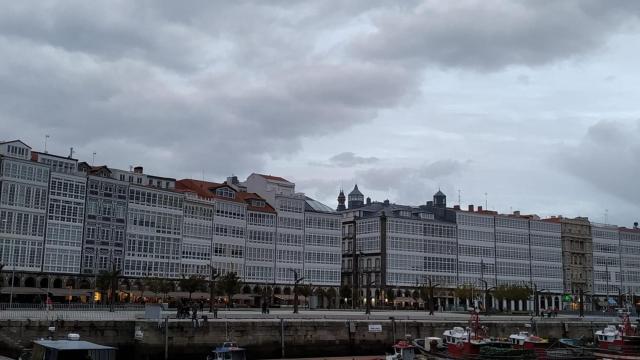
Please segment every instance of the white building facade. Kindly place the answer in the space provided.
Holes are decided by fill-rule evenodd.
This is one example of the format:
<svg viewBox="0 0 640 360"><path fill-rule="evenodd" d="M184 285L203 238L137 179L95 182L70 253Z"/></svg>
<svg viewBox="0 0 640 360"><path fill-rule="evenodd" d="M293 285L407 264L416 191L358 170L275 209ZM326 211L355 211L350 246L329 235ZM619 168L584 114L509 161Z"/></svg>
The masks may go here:
<svg viewBox="0 0 640 360"><path fill-rule="evenodd" d="M50 174L49 166L31 160L32 154L29 146L17 140L8 142L0 143L0 262L7 265L6 270L27 271L41 271L42 267Z"/></svg>
<svg viewBox="0 0 640 360"><path fill-rule="evenodd" d="M35 153L34 159L41 163L49 166L51 172L50 179L44 257L42 267L42 272L74 274L80 273L81 267L86 195L86 176L78 171L77 160L44 153Z"/></svg>

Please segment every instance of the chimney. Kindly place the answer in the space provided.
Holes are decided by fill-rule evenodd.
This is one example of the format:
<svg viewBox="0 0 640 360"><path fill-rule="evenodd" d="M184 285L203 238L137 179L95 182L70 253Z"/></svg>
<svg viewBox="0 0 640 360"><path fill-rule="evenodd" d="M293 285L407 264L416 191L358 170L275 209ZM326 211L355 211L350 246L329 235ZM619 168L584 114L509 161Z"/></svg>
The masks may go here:
<svg viewBox="0 0 640 360"><path fill-rule="evenodd" d="M522 215L521 214L520 211L513 211L513 215L518 216Z"/></svg>
<svg viewBox="0 0 640 360"><path fill-rule="evenodd" d="M368 197L366 199L366 205L371 205L371 199L372 198Z"/></svg>
<svg viewBox="0 0 640 360"><path fill-rule="evenodd" d="M460 205L454 205L453 208L455 210L460 210Z"/></svg>
<svg viewBox="0 0 640 360"><path fill-rule="evenodd" d="M477 210L478 212L482 212L483 211L483 207L482 206L478 206Z"/></svg>
<svg viewBox="0 0 640 360"><path fill-rule="evenodd" d="M639 222L638 224L638 222L634 222L633 226L634 224L634 229L638 229Z"/></svg>
<svg viewBox="0 0 640 360"><path fill-rule="evenodd" d="M239 184L239 180L238 180L237 176L233 175L234 176L227 177L227 183L230 185L237 185Z"/></svg>
<svg viewBox="0 0 640 360"><path fill-rule="evenodd" d="M142 174L143 172L143 167L141 166L135 166L133 169L134 173L138 174Z"/></svg>
<svg viewBox="0 0 640 360"><path fill-rule="evenodd" d="M383 206L388 206L390 205L390 201L387 199L385 199L383 204L385 205Z"/></svg>
<svg viewBox="0 0 640 360"><path fill-rule="evenodd" d="M468 205L468 211L470 212L474 212L474 205L470 205L472 204Z"/></svg>
<svg viewBox="0 0 640 360"><path fill-rule="evenodd" d="M433 207L433 201L427 201L426 206L430 208Z"/></svg>

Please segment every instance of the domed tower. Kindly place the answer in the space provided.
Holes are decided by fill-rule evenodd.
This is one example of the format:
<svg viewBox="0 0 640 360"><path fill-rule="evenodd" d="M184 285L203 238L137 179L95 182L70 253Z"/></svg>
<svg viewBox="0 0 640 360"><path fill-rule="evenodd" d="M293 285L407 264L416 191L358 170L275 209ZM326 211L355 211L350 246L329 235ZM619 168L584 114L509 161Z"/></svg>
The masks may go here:
<svg viewBox="0 0 640 360"><path fill-rule="evenodd" d="M433 197L434 206L438 208L446 208L446 195L440 190L438 190L438 191Z"/></svg>
<svg viewBox="0 0 640 360"><path fill-rule="evenodd" d="M346 210L345 203L346 198L344 193L342 189L341 189L338 196L337 201L338 199L338 206L336 210L338 211L342 211Z"/></svg>
<svg viewBox="0 0 640 360"><path fill-rule="evenodd" d="M349 193L348 198L348 208L351 209L358 208L364 206L364 196L359 190L357 184L356 184L353 190Z"/></svg>

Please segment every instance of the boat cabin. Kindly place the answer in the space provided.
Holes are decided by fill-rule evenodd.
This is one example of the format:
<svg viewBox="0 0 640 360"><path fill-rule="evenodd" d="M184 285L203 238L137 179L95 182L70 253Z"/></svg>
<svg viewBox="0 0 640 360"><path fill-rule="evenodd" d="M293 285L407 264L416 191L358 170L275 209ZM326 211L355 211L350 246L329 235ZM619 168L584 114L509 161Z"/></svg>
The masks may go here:
<svg viewBox="0 0 640 360"><path fill-rule="evenodd" d="M85 360L89 359L94 360L116 360L116 348L105 346L85 341L75 340L38 340L33 342L33 348L31 356L31 360Z"/></svg>
<svg viewBox="0 0 640 360"><path fill-rule="evenodd" d="M621 332L613 325L608 325L602 330L600 330L596 331L596 335L598 342L614 342L622 339L621 334Z"/></svg>
<svg viewBox="0 0 640 360"><path fill-rule="evenodd" d="M469 337L469 332L461 327L454 327L453 329L444 331L443 335L445 343L449 343L454 344L462 342L468 341Z"/></svg>
<svg viewBox="0 0 640 360"><path fill-rule="evenodd" d="M394 354L386 356L386 360L415 360L415 347L406 341L399 341L393 346Z"/></svg>

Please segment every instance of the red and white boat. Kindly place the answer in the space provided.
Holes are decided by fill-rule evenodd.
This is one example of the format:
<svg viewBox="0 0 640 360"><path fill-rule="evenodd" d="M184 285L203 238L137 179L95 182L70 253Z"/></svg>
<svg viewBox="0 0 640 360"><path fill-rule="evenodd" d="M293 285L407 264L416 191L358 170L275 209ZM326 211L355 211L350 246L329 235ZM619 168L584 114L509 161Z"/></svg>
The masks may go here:
<svg viewBox="0 0 640 360"><path fill-rule="evenodd" d="M452 329L444 331L443 335L443 339L447 347L447 352L449 357L455 359L473 358L480 354L480 348L486 346L490 345L491 341L486 336L486 331L480 324L479 319L479 315L476 311L472 311L469 326L465 329L461 327L455 327Z"/></svg>
<svg viewBox="0 0 640 360"><path fill-rule="evenodd" d="M636 326L631 324L628 314L622 314L622 324L617 326L611 325L606 326L604 329L596 331L597 348L594 352L597 358L609 359L632 360L640 360L640 336L636 335Z"/></svg>

